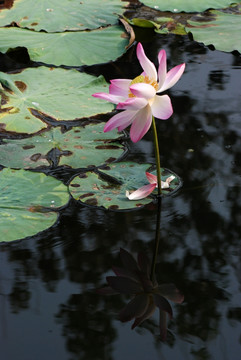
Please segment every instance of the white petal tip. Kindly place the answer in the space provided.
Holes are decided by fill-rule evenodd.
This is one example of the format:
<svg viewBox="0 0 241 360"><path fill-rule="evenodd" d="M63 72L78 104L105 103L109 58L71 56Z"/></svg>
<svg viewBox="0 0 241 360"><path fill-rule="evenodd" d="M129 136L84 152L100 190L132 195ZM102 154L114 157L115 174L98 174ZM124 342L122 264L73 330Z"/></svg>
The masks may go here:
<svg viewBox="0 0 241 360"><path fill-rule="evenodd" d="M133 195L128 192L130 191L126 191L126 197L130 200L134 200L132 196L130 195Z"/></svg>
<svg viewBox="0 0 241 360"><path fill-rule="evenodd" d="M161 185L162 189L166 189L170 187L171 180L172 182L175 178L175 176L171 175L171 176L167 178L165 182L161 181Z"/></svg>

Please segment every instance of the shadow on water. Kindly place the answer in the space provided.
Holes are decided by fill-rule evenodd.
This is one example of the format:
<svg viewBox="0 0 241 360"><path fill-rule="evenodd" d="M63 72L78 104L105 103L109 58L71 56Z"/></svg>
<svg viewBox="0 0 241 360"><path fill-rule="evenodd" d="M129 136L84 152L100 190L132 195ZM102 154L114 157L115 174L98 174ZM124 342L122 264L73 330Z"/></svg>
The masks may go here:
<svg viewBox="0 0 241 360"><path fill-rule="evenodd" d="M238 360L240 355L241 328L240 323L241 278L240 259L241 208L240 99L240 84L241 64L240 57L208 49L183 37L154 35L142 40L141 33L137 39L142 41L147 55L154 62L161 47L167 51L169 69L183 62L187 64L185 73L180 81L170 92L175 113L170 120L157 122L160 144L162 166L172 169L183 179L183 188L172 197L163 198L162 204L159 251L156 266L156 278L159 283L174 283L185 296L184 304L173 305L174 317L169 323L169 333L166 344L161 343L158 337L158 314L147 320L136 330L131 331L129 324L121 324L118 320L118 313L128 301L127 295L106 297L96 293L95 289L102 287L113 266L119 266L119 248L125 248L135 257L142 250L150 256L153 252L156 222L156 205L152 204L135 212L113 212L81 206L73 201L62 211L58 223L50 229L32 238L0 245L0 334L1 352L6 354L5 360L20 358L25 360L40 359L124 359L227 359ZM131 48L125 58L110 67L111 73L105 65L87 69L92 72L108 74L108 78L127 77L129 70L133 78L140 73L135 55L135 49ZM154 163L154 152L152 146L152 134L147 134L141 143L131 144L129 158Z"/></svg>

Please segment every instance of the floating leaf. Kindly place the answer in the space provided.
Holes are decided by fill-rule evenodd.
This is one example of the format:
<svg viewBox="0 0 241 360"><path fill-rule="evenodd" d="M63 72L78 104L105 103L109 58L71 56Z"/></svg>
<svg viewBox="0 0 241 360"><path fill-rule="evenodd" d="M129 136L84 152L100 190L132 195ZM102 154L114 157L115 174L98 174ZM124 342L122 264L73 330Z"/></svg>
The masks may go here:
<svg viewBox="0 0 241 360"><path fill-rule="evenodd" d="M67 120L79 118L90 117L100 113L104 113L112 110L114 106L91 96L95 92L107 91L108 85L102 76L98 78L90 75L73 70L68 70L53 68L40 67L38 68L29 68L20 73L12 74L0 73L0 83L6 90L0 90L0 95L2 95L2 104L0 110L0 127L7 131L23 133L33 133L47 127L45 123L32 114L32 110L36 110L56 120Z"/></svg>
<svg viewBox="0 0 241 360"><path fill-rule="evenodd" d="M153 22L155 21L139 18L133 18L130 20L127 19L127 20L131 25L145 28L157 28L158 30L159 26L156 22Z"/></svg>
<svg viewBox="0 0 241 360"><path fill-rule="evenodd" d="M83 168L100 165L106 162L110 162L115 160L122 155L125 149L123 145L116 141L120 138L120 134L116 130L110 133L103 133L104 123L91 123L87 125L75 127L63 134L60 127L52 128L51 130L30 138L13 140L3 140L0 146L0 164L12 168L35 168L41 166L47 166L52 165L52 167L63 165L71 166L73 168Z"/></svg>
<svg viewBox="0 0 241 360"><path fill-rule="evenodd" d="M236 1L228 0L204 0L200 1L196 0L187 0L183 1L177 0L143 0L144 5L155 8L156 9L162 11L169 11L177 13L182 11L189 12L201 12L211 8L214 9L219 9L224 8L235 2Z"/></svg>
<svg viewBox="0 0 241 360"><path fill-rule="evenodd" d="M13 27L7 28L0 28L0 52L4 53L11 48L20 47L26 47L28 51L31 60L54 65L63 65L74 66L89 65L106 62L114 60L123 54L128 43L127 37L122 27L118 26L111 26L106 28L89 31L54 33L37 32Z"/></svg>
<svg viewBox="0 0 241 360"><path fill-rule="evenodd" d="M10 241L31 236L53 225L57 218L57 213L53 211L65 205L69 199L69 195L66 186L54 178L41 173L33 172L22 170L14 170L5 168L0 173L0 223L1 241Z"/></svg>
<svg viewBox="0 0 241 360"><path fill-rule="evenodd" d="M220 11L212 10L206 15L203 16L199 15L200 21L188 21L189 29L193 36L194 40L204 43L206 45L213 45L218 50L230 52L229 51L237 50L241 52L240 24L241 20L241 6L239 6L239 12L234 13L232 14Z"/></svg>
<svg viewBox="0 0 241 360"><path fill-rule="evenodd" d="M36 2L36 0L19 0L14 2L10 10L7 9L0 11L0 26L5 26L15 22L20 27L33 29L38 31L43 30L50 32L59 32L69 30L74 30L95 29L101 26L105 26L109 24L115 24L117 18L116 13L122 13L123 5L119 0L101 0L101 6L96 6L96 0L43 0Z"/></svg>
<svg viewBox="0 0 241 360"><path fill-rule="evenodd" d="M186 35L187 33L185 27L185 23L187 22L183 19L183 15L178 18L180 19L172 18L157 18L156 21L157 25L156 26L156 32L162 34L172 33L178 35Z"/></svg>
<svg viewBox="0 0 241 360"><path fill-rule="evenodd" d="M157 33L164 34L171 33L179 35L186 35L187 33L185 29L186 18L181 24L182 19L188 14L178 16L178 19L176 19L177 15L175 14L173 18L171 17L163 17L155 18L155 16L153 20L148 20L140 18L134 18L127 21L132 25L134 25L139 27L148 28L154 28Z"/></svg>
<svg viewBox="0 0 241 360"><path fill-rule="evenodd" d="M92 171L84 172L81 173L72 180L69 186L70 192L74 199L78 200L88 205L99 206L112 210L116 210L135 209L143 206L153 201L152 196L141 200L131 201L125 196L126 190L131 191L136 189L148 183L145 173L151 166L151 164L139 164L132 162L121 162L109 165L105 170L102 170L97 173ZM163 194L171 193L175 189L180 186L180 181L177 177L173 181L172 190L167 191L163 191ZM167 170L162 169L163 171L163 175L162 179L163 181L173 173Z"/></svg>

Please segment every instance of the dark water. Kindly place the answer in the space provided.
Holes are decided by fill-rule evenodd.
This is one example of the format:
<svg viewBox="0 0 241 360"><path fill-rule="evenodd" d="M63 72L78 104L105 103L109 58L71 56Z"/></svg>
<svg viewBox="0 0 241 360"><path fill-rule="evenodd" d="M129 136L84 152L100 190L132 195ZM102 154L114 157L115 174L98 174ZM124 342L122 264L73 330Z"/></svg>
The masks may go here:
<svg viewBox="0 0 241 360"><path fill-rule="evenodd" d="M153 252L157 209L155 205L131 212L113 212L81 206L73 202L63 211L57 225L38 236L9 244L0 244L0 360L78 360L130 360L134 359L213 360L239 360L241 352L241 149L240 83L241 75L241 60L239 55L213 51L186 38L171 36L156 36L151 32L146 36L138 35L150 59L154 62L161 47L167 50L169 68L183 62L187 64L185 73L179 82L169 91L174 107L174 115L167 121L157 121L162 165L176 172L183 180L183 187L174 196L162 199L160 235L160 244L156 268L156 275L159 283L173 282L184 294L185 299L182 305L173 305L174 317L170 322L167 343L160 342L158 335L158 312L140 327L132 331L130 323L123 324L118 321L117 314L130 298L121 295L106 297L95 293L95 289L104 285L106 275L112 274L111 266L119 264L119 247L125 248L135 256L142 249L151 257ZM114 67L98 67L98 72L104 72L107 77L125 77L131 72L133 77L141 72L131 48L129 55L120 61L114 75ZM130 144L129 159L154 162L151 131L137 144Z"/></svg>

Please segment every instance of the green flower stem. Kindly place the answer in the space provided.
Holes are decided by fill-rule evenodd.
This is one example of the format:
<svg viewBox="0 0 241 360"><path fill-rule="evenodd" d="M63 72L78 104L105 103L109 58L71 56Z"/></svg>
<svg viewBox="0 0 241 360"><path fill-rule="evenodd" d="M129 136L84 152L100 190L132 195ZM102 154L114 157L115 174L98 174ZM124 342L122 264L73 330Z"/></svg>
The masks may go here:
<svg viewBox="0 0 241 360"><path fill-rule="evenodd" d="M160 197L159 196L158 201L157 216L156 225L155 240L154 247L154 251L152 260L151 269L150 279L153 283L153 281L155 277L155 267L157 259L158 251L160 240L160 233L161 215L161 204L162 198Z"/></svg>
<svg viewBox="0 0 241 360"><path fill-rule="evenodd" d="M160 158L159 148L157 132L156 128L155 119L153 115L152 117L152 125L154 141L155 151L156 165L157 177L158 191L158 195L160 196L162 191L161 188L161 175Z"/></svg>

